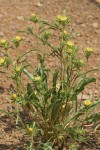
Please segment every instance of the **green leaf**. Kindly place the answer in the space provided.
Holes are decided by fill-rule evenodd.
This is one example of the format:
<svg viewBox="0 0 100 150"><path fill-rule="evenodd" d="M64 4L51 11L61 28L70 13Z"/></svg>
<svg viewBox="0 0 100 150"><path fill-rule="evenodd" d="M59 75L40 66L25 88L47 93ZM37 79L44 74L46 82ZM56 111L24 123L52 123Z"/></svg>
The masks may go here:
<svg viewBox="0 0 100 150"><path fill-rule="evenodd" d="M95 82L97 80L94 78L84 78L86 79L82 78L76 83L76 85L74 87L74 91L78 94L82 91L83 91L85 86L92 82Z"/></svg>
<svg viewBox="0 0 100 150"><path fill-rule="evenodd" d="M24 68L23 71L31 81L34 81L34 77L33 76L28 70Z"/></svg>
<svg viewBox="0 0 100 150"><path fill-rule="evenodd" d="M94 113L96 114L93 114L87 118L86 117L86 121L92 122L96 122L100 120L100 114L98 113Z"/></svg>
<svg viewBox="0 0 100 150"><path fill-rule="evenodd" d="M59 115L59 111L61 106L62 106L62 101L60 100L55 100L53 104L52 103L52 107L51 118L53 120L56 120L54 119L58 116L56 115Z"/></svg>
<svg viewBox="0 0 100 150"><path fill-rule="evenodd" d="M53 77L53 87L56 87L57 81L59 74L59 70L55 70Z"/></svg>
<svg viewBox="0 0 100 150"><path fill-rule="evenodd" d="M44 95L44 101L47 102L47 101L51 96L52 91L51 88L48 92L47 90L46 93Z"/></svg>
<svg viewBox="0 0 100 150"><path fill-rule="evenodd" d="M32 33L33 31L33 27L29 26L31 27L27 27L29 28L27 29L29 33Z"/></svg>
<svg viewBox="0 0 100 150"><path fill-rule="evenodd" d="M30 98L30 99L34 99L38 101L39 101L39 100L34 92L30 83L28 83L27 86L27 93Z"/></svg>
<svg viewBox="0 0 100 150"><path fill-rule="evenodd" d="M32 88L30 83L28 83L27 86L27 91L28 97L32 103L36 106L39 104L39 100L35 93L34 92Z"/></svg>
<svg viewBox="0 0 100 150"><path fill-rule="evenodd" d="M71 146L71 150L77 150L77 146L73 144Z"/></svg>

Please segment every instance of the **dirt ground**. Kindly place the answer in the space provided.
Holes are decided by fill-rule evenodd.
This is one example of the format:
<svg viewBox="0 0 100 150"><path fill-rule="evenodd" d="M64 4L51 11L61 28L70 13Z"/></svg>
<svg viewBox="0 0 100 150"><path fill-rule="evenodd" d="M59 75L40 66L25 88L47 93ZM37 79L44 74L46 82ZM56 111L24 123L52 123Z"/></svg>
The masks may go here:
<svg viewBox="0 0 100 150"><path fill-rule="evenodd" d="M40 15L43 19L51 21L55 19L57 15L63 13L61 12L65 11L67 15L71 16L72 20L72 25L78 33L78 35L75 40L75 42L81 47L79 48L86 47L93 47L95 51L94 50L94 55L91 56L91 58L89 62L89 68L93 69L94 68L100 68L100 0L0 0L0 39L4 38L7 39L11 39L16 35L16 31L20 29L26 29L30 23L23 19L29 17L32 12L34 12ZM0 150L22 150L26 144L27 143L23 142L22 136L18 130L15 127L11 121L7 118L3 117L3 114L1 114L0 121ZM9 101L7 97L8 93L9 95L9 90L11 82L5 79L4 75L0 75L0 109L4 109L5 110L9 109L10 102ZM96 83L94 83L88 86L85 90L84 94L84 98L88 97L88 95L92 94L94 98L99 98L100 96L100 72L93 73L93 75L97 78ZM87 148L83 146L84 147L79 150L99 150L100 146L99 148L96 143L96 145ZM22 50L23 51L27 51L29 46L25 46ZM32 58L32 63L34 64L36 60ZM51 66L52 68L53 61L54 60L50 60ZM95 140L98 141L98 139Z"/></svg>

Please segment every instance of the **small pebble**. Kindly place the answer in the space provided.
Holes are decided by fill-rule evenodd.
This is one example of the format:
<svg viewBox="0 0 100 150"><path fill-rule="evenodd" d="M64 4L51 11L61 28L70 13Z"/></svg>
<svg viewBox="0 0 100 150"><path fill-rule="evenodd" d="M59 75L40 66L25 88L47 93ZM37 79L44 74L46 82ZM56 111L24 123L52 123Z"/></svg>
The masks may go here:
<svg viewBox="0 0 100 150"><path fill-rule="evenodd" d="M95 28L98 28L99 26L97 22L96 22L91 25Z"/></svg>
<svg viewBox="0 0 100 150"><path fill-rule="evenodd" d="M0 37L3 37L4 35L4 33L2 32L0 32Z"/></svg>

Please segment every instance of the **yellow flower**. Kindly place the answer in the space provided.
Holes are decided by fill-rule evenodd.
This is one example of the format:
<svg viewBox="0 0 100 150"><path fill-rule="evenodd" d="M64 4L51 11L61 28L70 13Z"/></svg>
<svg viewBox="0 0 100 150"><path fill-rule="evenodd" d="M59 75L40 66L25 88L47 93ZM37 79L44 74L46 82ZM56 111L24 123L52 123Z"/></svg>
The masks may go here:
<svg viewBox="0 0 100 150"><path fill-rule="evenodd" d="M12 99L16 99L17 97L17 96L14 92L12 95Z"/></svg>
<svg viewBox="0 0 100 150"><path fill-rule="evenodd" d="M33 13L32 12L31 17L35 17L36 15L37 14Z"/></svg>
<svg viewBox="0 0 100 150"><path fill-rule="evenodd" d="M21 70L21 66L16 66L15 70L17 71L15 72L19 72Z"/></svg>
<svg viewBox="0 0 100 150"><path fill-rule="evenodd" d="M1 39L0 42L1 44L5 44L6 42L6 40L5 39Z"/></svg>
<svg viewBox="0 0 100 150"><path fill-rule="evenodd" d="M93 103L89 100L85 100L84 102L84 106L88 106L87 107L91 105Z"/></svg>
<svg viewBox="0 0 100 150"><path fill-rule="evenodd" d="M30 20L34 22L35 23L39 21L39 16L37 14L33 13L32 12Z"/></svg>
<svg viewBox="0 0 100 150"><path fill-rule="evenodd" d="M28 128L28 130L31 134L33 132L33 128L29 127L31 128Z"/></svg>
<svg viewBox="0 0 100 150"><path fill-rule="evenodd" d="M0 58L0 65L4 63L5 59L4 58Z"/></svg>
<svg viewBox="0 0 100 150"><path fill-rule="evenodd" d="M92 53L93 52L93 48L88 47L86 50L86 52Z"/></svg>
<svg viewBox="0 0 100 150"><path fill-rule="evenodd" d="M74 44L72 41L68 41L67 44L67 46L71 47L75 45Z"/></svg>
<svg viewBox="0 0 100 150"><path fill-rule="evenodd" d="M19 42L20 40L21 42L21 37L19 36L17 36L16 35L15 40Z"/></svg>
<svg viewBox="0 0 100 150"><path fill-rule="evenodd" d="M72 54L73 50L71 49L67 49L66 52L70 54Z"/></svg>
<svg viewBox="0 0 100 150"><path fill-rule="evenodd" d="M67 17L62 15L58 15L57 17L57 21L58 20L62 22L65 22L67 19Z"/></svg>
<svg viewBox="0 0 100 150"><path fill-rule="evenodd" d="M35 81L40 81L41 79L41 77L39 76L35 77L34 78Z"/></svg>
<svg viewBox="0 0 100 150"><path fill-rule="evenodd" d="M63 31L63 32L66 36L68 34L66 30Z"/></svg>
<svg viewBox="0 0 100 150"><path fill-rule="evenodd" d="M80 60L78 61L81 66L82 64L83 66L84 62L82 59L78 59Z"/></svg>
<svg viewBox="0 0 100 150"><path fill-rule="evenodd" d="M82 64L85 62L81 59L79 59L79 62Z"/></svg>

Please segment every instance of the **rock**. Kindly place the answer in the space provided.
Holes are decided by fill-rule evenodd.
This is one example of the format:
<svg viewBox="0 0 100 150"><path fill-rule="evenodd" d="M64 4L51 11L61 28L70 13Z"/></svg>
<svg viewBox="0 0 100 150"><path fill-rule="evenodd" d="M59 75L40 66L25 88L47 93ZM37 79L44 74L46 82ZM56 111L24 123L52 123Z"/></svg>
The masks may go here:
<svg viewBox="0 0 100 150"><path fill-rule="evenodd" d="M95 28L99 28L99 24L96 22L95 22L91 25Z"/></svg>
<svg viewBox="0 0 100 150"><path fill-rule="evenodd" d="M2 32L0 32L0 37L3 37L4 35L4 33Z"/></svg>
<svg viewBox="0 0 100 150"><path fill-rule="evenodd" d="M39 2L33 4L36 6L41 7L45 4L43 4Z"/></svg>
<svg viewBox="0 0 100 150"><path fill-rule="evenodd" d="M24 21L24 17L22 16L18 16L17 19L20 20Z"/></svg>

